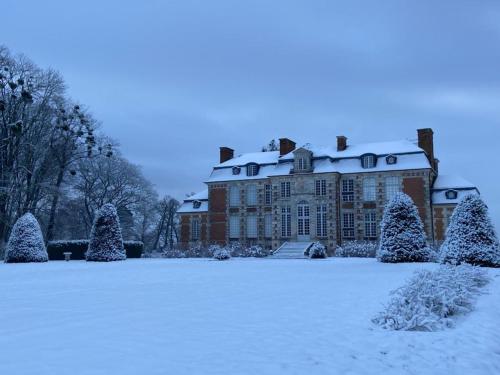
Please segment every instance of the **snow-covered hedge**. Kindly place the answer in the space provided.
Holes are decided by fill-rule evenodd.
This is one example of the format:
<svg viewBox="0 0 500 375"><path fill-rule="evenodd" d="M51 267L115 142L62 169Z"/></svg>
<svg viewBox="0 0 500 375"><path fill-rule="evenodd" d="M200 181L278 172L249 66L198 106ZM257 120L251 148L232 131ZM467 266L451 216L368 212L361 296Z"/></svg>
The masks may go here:
<svg viewBox="0 0 500 375"><path fill-rule="evenodd" d="M64 260L64 252L72 252L71 259L74 260L82 260L87 259L85 255L88 249L89 244L89 240L58 240L56 241L50 241L47 246L47 249L49 260ZM143 253L144 245L142 241L124 241L123 243L127 258L141 258Z"/></svg>
<svg viewBox="0 0 500 375"><path fill-rule="evenodd" d="M126 259L126 255L123 242L119 220L116 209L113 204L105 204L99 211L96 216L91 233L88 251L86 254L87 261L91 261L104 262L124 260Z"/></svg>
<svg viewBox="0 0 500 375"><path fill-rule="evenodd" d="M231 258L231 254L229 249L226 247L222 247L218 245L212 245L211 247L210 245L210 250L213 255L213 258L219 260L227 260Z"/></svg>
<svg viewBox="0 0 500 375"><path fill-rule="evenodd" d="M404 286L392 292L393 297L383 312L382 312L372 321L386 329L414 331L434 331L453 326L452 317L470 312L473 308L476 298L481 292L481 288L488 283L489 279L486 270L468 265L460 266L441 266L433 271L422 270L417 272Z"/></svg>
<svg viewBox="0 0 500 375"><path fill-rule="evenodd" d="M48 257L41 229L37 220L31 213L27 213L18 219L13 228L7 245L4 260L7 264L8 263L48 262Z"/></svg>
<svg viewBox="0 0 500 375"><path fill-rule="evenodd" d="M423 224L416 206L410 197L403 193L399 193L386 205L381 225L381 234L380 245L377 253L377 257L379 261L386 263L417 262L425 262L429 260L430 250L426 242L426 237Z"/></svg>
<svg viewBox="0 0 500 375"><path fill-rule="evenodd" d="M200 244L192 245L187 249L170 249L162 252L162 256L166 258L212 258L215 251L222 246L216 245L204 246ZM231 243L225 247L232 257L265 257L270 255L270 251L265 249L259 245L255 245L247 247L240 243Z"/></svg>
<svg viewBox="0 0 500 375"><path fill-rule="evenodd" d="M447 231L445 240L441 247L441 252L440 259L442 263L458 264L467 263L480 266L493 267L500 267L500 248L498 239L495 230L488 214L488 209L482 200L478 195L468 195L457 205L452 215Z"/></svg>
<svg viewBox="0 0 500 375"><path fill-rule="evenodd" d="M317 259L326 258L327 254L325 246L319 242L315 242L305 253L305 255L310 257L312 259Z"/></svg>
<svg viewBox="0 0 500 375"><path fill-rule="evenodd" d="M371 241L350 241L345 243L340 247L336 248L335 255L337 257L350 257L371 258L375 258L376 256L378 246L377 242Z"/></svg>

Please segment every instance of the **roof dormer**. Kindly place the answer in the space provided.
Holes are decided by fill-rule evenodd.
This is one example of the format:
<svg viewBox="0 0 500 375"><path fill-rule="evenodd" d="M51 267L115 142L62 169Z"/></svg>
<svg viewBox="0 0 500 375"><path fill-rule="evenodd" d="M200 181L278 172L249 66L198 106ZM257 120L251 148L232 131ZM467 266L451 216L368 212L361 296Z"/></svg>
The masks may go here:
<svg viewBox="0 0 500 375"><path fill-rule="evenodd" d="M298 148L294 153L294 167L293 169L294 173L308 173L313 171L312 160L312 152L304 148Z"/></svg>
<svg viewBox="0 0 500 375"><path fill-rule="evenodd" d="M367 169L375 168L377 164L377 157L376 155L371 153L368 153L361 156L361 162L362 168Z"/></svg>

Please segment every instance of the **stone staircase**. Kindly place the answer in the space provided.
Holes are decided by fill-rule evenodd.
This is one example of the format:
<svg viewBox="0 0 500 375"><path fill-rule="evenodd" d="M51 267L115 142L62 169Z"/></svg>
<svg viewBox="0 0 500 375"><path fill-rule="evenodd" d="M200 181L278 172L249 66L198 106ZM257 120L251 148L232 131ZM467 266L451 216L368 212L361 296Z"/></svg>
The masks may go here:
<svg viewBox="0 0 500 375"><path fill-rule="evenodd" d="M271 258L276 259L303 259L307 258L303 253L312 246L313 242L285 242L282 246L275 251Z"/></svg>

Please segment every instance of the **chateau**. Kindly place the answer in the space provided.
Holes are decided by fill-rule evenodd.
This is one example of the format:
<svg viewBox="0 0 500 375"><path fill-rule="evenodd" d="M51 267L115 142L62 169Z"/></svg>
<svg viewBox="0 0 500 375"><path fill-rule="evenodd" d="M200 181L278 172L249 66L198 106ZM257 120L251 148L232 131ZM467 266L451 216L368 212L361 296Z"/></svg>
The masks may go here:
<svg viewBox="0 0 500 375"><path fill-rule="evenodd" d="M269 249L277 249L286 242L323 242L330 254L344 242L356 240L378 241L380 233L379 226L386 202L398 192L405 192L412 198L419 210L430 243L438 243L443 240L449 219L455 206L465 194L479 193L478 188L459 177L439 175L438 167L439 161L434 155L433 129L419 129L416 144L406 140L387 142L351 145L345 136L338 136L335 146L318 147L308 144L297 148L294 142L286 138L280 139L279 151L249 153L235 156L234 151L227 147L220 147L220 164L215 166L206 182L207 190L194 195L185 200L178 211L180 218L181 245L240 242L248 245L257 244Z"/></svg>

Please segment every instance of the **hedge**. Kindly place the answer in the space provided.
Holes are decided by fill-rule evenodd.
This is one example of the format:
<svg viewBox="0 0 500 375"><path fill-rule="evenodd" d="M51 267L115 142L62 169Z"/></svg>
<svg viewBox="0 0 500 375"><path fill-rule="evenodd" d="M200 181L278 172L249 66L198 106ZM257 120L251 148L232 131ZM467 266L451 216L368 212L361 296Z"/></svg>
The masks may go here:
<svg viewBox="0 0 500 375"><path fill-rule="evenodd" d="M49 256L49 260L64 260L64 252L72 252L71 259L74 260L85 260L85 253L87 250L89 242L88 240L73 240L71 241L52 241L48 243L47 250ZM143 252L144 244L139 241L124 241L124 247L128 258L141 258Z"/></svg>

